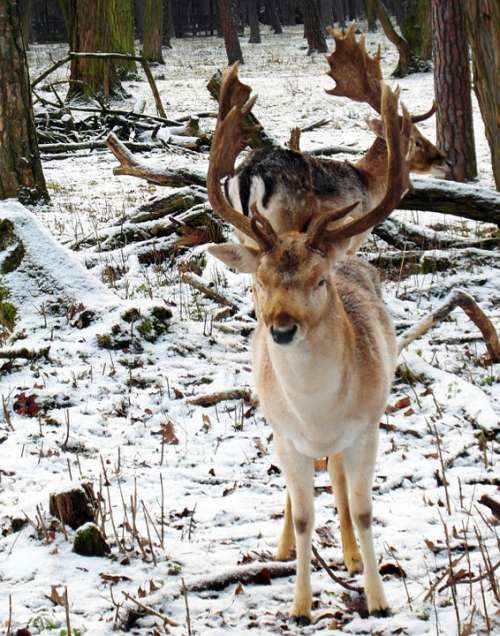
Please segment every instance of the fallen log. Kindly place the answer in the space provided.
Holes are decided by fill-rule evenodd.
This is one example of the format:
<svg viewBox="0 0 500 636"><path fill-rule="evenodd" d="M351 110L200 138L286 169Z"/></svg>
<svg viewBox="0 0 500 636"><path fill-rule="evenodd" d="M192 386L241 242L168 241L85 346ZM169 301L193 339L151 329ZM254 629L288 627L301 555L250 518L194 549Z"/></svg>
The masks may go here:
<svg viewBox="0 0 500 636"><path fill-rule="evenodd" d="M257 401L253 398L250 390L246 389L234 389L205 395L201 395L187 399L186 402L191 405L206 407L214 406L224 401L239 400L243 400L253 406L257 405Z"/></svg>
<svg viewBox="0 0 500 636"><path fill-rule="evenodd" d="M179 187L189 185L206 185L206 176L184 168L170 169L167 167L144 162L133 155L122 142L118 139L114 133L110 133L107 138L106 142L109 148L121 164L113 169L113 174L131 176L142 178L151 183L162 186Z"/></svg>
<svg viewBox="0 0 500 636"><path fill-rule="evenodd" d="M236 305L231 301L219 293L204 284L200 278L190 273L184 273L181 277L182 282L186 283L220 305L230 307L234 309L237 309Z"/></svg>
<svg viewBox="0 0 500 636"><path fill-rule="evenodd" d="M398 339L398 354L418 337L422 336L451 313L456 307L460 307L475 324L482 333L490 358L492 362L500 362L500 342L495 328L490 320L473 298L473 297L463 290L457 289L450 293L443 303L433 310L431 313L401 335Z"/></svg>

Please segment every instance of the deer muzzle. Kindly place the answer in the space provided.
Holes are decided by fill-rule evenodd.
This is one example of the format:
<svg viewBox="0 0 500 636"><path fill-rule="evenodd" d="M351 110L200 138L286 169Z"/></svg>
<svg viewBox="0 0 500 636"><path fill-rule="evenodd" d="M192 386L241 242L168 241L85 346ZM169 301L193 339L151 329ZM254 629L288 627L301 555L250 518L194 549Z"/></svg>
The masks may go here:
<svg viewBox="0 0 500 636"><path fill-rule="evenodd" d="M293 341L298 331L298 324L290 314L281 311L271 322L269 326L271 336L275 343L282 345L289 344Z"/></svg>

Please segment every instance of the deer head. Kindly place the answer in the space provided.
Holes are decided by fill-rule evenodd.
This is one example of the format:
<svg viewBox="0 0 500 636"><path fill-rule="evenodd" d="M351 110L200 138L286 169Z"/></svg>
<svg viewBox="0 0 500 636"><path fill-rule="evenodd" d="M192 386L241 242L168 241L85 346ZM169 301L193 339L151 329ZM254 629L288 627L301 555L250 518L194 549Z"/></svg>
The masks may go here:
<svg viewBox="0 0 500 636"><path fill-rule="evenodd" d="M381 114L381 90L382 74L380 66L380 46L373 58L366 52L364 35L356 40L355 33L356 25L352 24L347 30L345 34L331 27L326 27L335 42L335 51L326 57L330 67L328 74L336 83L334 88L326 91L328 94L347 97L355 101L369 104L377 113ZM411 117L411 131L407 159L410 171L417 172L430 173L437 177L446 178L450 177L450 165L443 153L419 131L415 124L431 117L436 111L435 102L430 110L424 114ZM381 119L374 119L369 122L371 129L378 136L383 138L383 125Z"/></svg>
<svg viewBox="0 0 500 636"><path fill-rule="evenodd" d="M333 229L328 229L328 225L345 217L359 202L325 214L313 216L305 232L294 231L278 235L268 220L253 206L251 220L234 210L221 191L220 178L231 173L242 142L241 121L250 110L255 100L238 88L239 83L234 65L226 74L221 91L221 104L210 156L207 185L209 199L215 212L257 243L257 248L240 244L228 243L211 247L209 251L227 265L239 271L254 274L254 288L258 317L268 328L274 341L279 344L287 344L305 337L318 322L332 299L332 266L344 253L351 238L368 230L388 216L397 205L409 186L408 166L405 157L407 153L411 126L409 116L403 106L403 117L398 116L398 94L382 83L381 96L381 111L387 148L387 165L385 194L377 205L362 216Z"/></svg>

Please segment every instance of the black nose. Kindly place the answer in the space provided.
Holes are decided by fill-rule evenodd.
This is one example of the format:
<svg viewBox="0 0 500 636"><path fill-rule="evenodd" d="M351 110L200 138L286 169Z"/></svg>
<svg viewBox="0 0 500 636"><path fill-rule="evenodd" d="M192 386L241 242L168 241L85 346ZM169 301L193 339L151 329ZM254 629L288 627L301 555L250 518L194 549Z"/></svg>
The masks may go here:
<svg viewBox="0 0 500 636"><path fill-rule="evenodd" d="M279 344L286 344L290 343L293 339L297 331L297 325L293 325L292 327L279 327L275 328L272 325L270 329L271 335L274 341Z"/></svg>

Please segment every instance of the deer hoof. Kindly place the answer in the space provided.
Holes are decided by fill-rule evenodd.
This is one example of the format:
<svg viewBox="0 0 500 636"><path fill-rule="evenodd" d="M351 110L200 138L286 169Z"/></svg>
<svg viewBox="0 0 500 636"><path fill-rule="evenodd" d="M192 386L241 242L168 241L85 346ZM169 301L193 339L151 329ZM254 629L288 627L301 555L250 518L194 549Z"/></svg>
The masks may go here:
<svg viewBox="0 0 500 636"><path fill-rule="evenodd" d="M308 616L290 616L290 621L294 624L300 627L304 627L310 625L311 623L311 618Z"/></svg>
<svg viewBox="0 0 500 636"><path fill-rule="evenodd" d="M376 610L370 611L370 616L378 617L380 618L384 618L388 617L392 615L391 609L388 607L384 607L386 608L381 608Z"/></svg>

